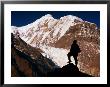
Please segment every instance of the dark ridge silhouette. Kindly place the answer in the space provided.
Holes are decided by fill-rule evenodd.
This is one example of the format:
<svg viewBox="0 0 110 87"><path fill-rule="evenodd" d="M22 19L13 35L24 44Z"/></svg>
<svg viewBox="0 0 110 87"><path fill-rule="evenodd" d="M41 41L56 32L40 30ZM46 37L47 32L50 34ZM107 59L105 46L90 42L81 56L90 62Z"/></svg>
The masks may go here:
<svg viewBox="0 0 110 87"><path fill-rule="evenodd" d="M29 62L29 65L31 65L32 68L32 73L34 74L32 76L36 76L36 74L35 73L37 73L38 75L42 76L43 74L41 72L39 73L39 70L35 63L34 63L34 60L32 60L32 58L30 56L26 55L25 53L21 52L15 48L14 48L18 56L19 55L19 58L25 59L23 59ZM19 67L17 66L17 63L16 66L18 67L17 70L19 70L20 72ZM15 60L16 61L16 60ZM16 63L16 62L15 62ZM20 75L21 76L21 75ZM23 76L23 75L22 76ZM24 76L25 76L25 75Z"/></svg>
<svg viewBox="0 0 110 87"><path fill-rule="evenodd" d="M71 63L70 63L66 65L61 68L57 68L50 72L48 72L47 76L52 77L93 77L90 75L86 74L79 71L78 67Z"/></svg>
<svg viewBox="0 0 110 87"><path fill-rule="evenodd" d="M19 39L23 45L27 45L23 43L25 42L21 41L21 39L19 38L14 38L14 36L12 33L11 40L12 40L11 47L11 59L12 73L11 71L12 75L10 76L16 77L14 76L19 77L31 77L29 76L33 77L34 75L34 77L38 76L39 77L46 76L47 72L51 71L53 67L54 67L56 66L54 62L51 60L45 57L40 53L41 52L38 53L42 55L37 57L39 58L32 59L31 56L21 51L15 47L16 43L15 45L15 41ZM38 52L37 49L36 52Z"/></svg>
<svg viewBox="0 0 110 87"><path fill-rule="evenodd" d="M20 71L15 59L13 58L11 58L11 63L15 68L17 72L17 74L16 72L17 76L25 77L27 76L23 73L25 72Z"/></svg>

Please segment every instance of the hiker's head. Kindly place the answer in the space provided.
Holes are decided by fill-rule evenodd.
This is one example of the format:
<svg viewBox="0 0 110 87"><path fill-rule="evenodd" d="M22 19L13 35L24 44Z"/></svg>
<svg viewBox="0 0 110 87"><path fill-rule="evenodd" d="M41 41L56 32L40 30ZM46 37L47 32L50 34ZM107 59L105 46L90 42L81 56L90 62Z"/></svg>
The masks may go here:
<svg viewBox="0 0 110 87"><path fill-rule="evenodd" d="M77 40L74 40L73 43L76 44L77 42Z"/></svg>

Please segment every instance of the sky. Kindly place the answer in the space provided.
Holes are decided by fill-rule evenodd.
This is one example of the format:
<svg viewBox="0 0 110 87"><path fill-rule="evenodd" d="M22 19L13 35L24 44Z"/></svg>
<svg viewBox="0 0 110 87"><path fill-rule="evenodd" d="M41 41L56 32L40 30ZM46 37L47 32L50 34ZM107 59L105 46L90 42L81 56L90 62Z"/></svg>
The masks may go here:
<svg viewBox="0 0 110 87"><path fill-rule="evenodd" d="M24 26L33 22L45 15L47 14L51 14L55 19L59 19L59 18L67 15L71 15L76 16L86 21L88 21L94 23L98 26L99 29L100 27L100 11L12 11L11 14L11 26L18 26L16 27Z"/></svg>

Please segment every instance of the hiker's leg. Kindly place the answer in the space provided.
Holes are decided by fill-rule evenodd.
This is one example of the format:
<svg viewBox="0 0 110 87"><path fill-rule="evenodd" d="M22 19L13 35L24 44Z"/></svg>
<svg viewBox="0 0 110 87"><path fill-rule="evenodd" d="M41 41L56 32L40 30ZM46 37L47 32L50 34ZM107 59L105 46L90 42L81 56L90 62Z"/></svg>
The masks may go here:
<svg viewBox="0 0 110 87"><path fill-rule="evenodd" d="M71 62L71 58L70 60L71 57L71 54L69 53L67 54L69 62Z"/></svg>
<svg viewBox="0 0 110 87"><path fill-rule="evenodd" d="M75 63L76 67L78 63L77 56L74 56Z"/></svg>

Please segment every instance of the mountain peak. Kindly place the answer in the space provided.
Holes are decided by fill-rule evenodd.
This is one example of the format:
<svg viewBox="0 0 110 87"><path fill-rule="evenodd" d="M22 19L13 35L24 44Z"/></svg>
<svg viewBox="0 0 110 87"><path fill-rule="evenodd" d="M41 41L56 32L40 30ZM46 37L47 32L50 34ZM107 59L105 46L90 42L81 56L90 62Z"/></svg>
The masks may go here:
<svg viewBox="0 0 110 87"><path fill-rule="evenodd" d="M50 14L46 14L45 17L52 17L52 15Z"/></svg>
<svg viewBox="0 0 110 87"><path fill-rule="evenodd" d="M51 14L47 14L43 16L42 15L41 19L54 19Z"/></svg>
<svg viewBox="0 0 110 87"><path fill-rule="evenodd" d="M81 22L82 22L84 21L80 18L76 16L72 15L67 15L62 17L59 19L64 20L69 20L73 21L77 20Z"/></svg>

